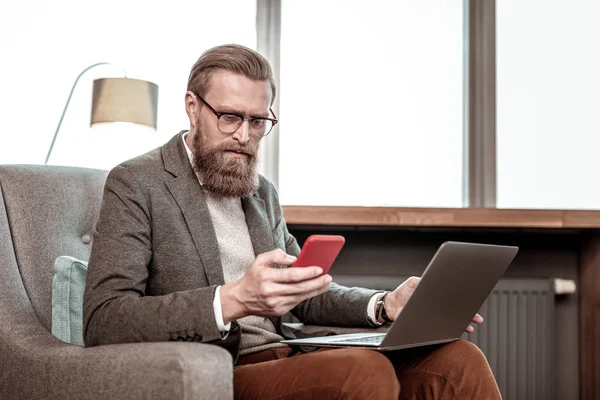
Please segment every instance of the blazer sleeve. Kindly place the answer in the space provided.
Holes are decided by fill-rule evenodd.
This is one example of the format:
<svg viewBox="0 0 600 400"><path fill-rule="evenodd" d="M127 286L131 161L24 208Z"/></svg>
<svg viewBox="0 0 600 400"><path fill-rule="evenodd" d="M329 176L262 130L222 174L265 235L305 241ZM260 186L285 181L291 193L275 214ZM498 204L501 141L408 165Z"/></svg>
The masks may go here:
<svg viewBox="0 0 600 400"><path fill-rule="evenodd" d="M309 325L320 325L346 327L373 327L367 316L367 309L370 298L379 291L355 287L349 288L332 282L330 290L320 295L306 300L300 303L291 310L292 314L302 322Z"/></svg>
<svg viewBox="0 0 600 400"><path fill-rule="evenodd" d="M86 346L131 342L150 342L176 340L183 341L212 342L234 351L239 342L239 327L234 323L227 339L221 340L222 336L217 327L213 309L214 286L171 293L159 296L150 296L145 293L152 257L152 217L149 206L150 197L133 173L123 166L118 166L109 173L105 186L99 218L96 227L86 282L83 315L84 339Z"/></svg>

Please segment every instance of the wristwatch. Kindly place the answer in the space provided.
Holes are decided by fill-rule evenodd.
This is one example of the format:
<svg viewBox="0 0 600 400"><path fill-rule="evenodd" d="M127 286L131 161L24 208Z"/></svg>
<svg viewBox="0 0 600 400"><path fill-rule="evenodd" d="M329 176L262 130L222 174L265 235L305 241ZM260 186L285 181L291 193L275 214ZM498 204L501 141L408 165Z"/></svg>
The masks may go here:
<svg viewBox="0 0 600 400"><path fill-rule="evenodd" d="M393 322L388 316L386 312L384 301L385 301L385 297L390 293L388 292L384 294L377 300L375 312L376 321L383 321L389 323Z"/></svg>

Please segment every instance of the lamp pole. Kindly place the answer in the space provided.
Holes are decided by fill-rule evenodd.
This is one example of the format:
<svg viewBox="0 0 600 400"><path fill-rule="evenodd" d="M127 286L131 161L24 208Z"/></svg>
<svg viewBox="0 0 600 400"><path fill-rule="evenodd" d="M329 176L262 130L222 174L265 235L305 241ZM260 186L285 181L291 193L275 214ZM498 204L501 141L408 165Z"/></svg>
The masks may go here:
<svg viewBox="0 0 600 400"><path fill-rule="evenodd" d="M117 65L107 62L100 62L91 65L83 70L77 77L72 87L64 108L54 135L49 149L45 161L45 165L47 165L57 137L59 131L71 99L75 89L81 77L88 71L98 66L107 65L115 66L120 69L126 78L126 73L122 68Z"/></svg>

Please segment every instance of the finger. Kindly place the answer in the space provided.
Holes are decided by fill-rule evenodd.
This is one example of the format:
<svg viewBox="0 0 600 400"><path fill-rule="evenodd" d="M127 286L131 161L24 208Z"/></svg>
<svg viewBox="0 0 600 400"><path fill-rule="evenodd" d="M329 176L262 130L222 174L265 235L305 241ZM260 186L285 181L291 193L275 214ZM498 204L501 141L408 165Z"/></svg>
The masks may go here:
<svg viewBox="0 0 600 400"><path fill-rule="evenodd" d="M299 282L293 283L275 283L273 287L273 295L278 296L293 296L302 295L318 290L323 287L330 284L332 280L331 275L321 275L314 278Z"/></svg>
<svg viewBox="0 0 600 400"><path fill-rule="evenodd" d="M470 325L468 326L467 327L465 331L468 333L473 333L475 329L474 328L474 327Z"/></svg>
<svg viewBox="0 0 600 400"><path fill-rule="evenodd" d="M330 289L330 283L329 283L317 289L304 294L295 302L298 303L305 300L319 295L326 292ZM297 298L299 297L295 296L293 296Z"/></svg>
<svg viewBox="0 0 600 400"><path fill-rule="evenodd" d="M482 316L478 314L476 314L473 318L472 322L479 324L483 323L484 320Z"/></svg>
<svg viewBox="0 0 600 400"><path fill-rule="evenodd" d="M415 289L419 283L421 279L422 278L412 276L405 281L406 285L411 289Z"/></svg>
<svg viewBox="0 0 600 400"><path fill-rule="evenodd" d="M293 268L278 269L274 269L271 273L272 278L275 282L284 283L296 283L305 281L313 279L322 275L323 271L321 267L301 267L296 268L292 267Z"/></svg>
<svg viewBox="0 0 600 400"><path fill-rule="evenodd" d="M284 296L280 298L283 304L291 309L303 301L319 295L326 292L330 289L330 284L327 284L317 289L300 295Z"/></svg>
<svg viewBox="0 0 600 400"><path fill-rule="evenodd" d="M291 265L296 261L296 257L286 253L280 249L275 250L260 254L256 258L256 264L268 267L272 267L275 265Z"/></svg>

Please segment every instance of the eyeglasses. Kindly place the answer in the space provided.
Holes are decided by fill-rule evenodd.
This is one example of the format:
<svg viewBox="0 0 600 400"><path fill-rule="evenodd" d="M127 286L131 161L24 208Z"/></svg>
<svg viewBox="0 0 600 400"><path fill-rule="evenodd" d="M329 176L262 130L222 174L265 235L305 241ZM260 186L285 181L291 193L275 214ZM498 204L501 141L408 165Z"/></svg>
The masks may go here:
<svg viewBox="0 0 600 400"><path fill-rule="evenodd" d="M263 137L269 134L272 129L279 121L275 118L253 117L247 117L240 114L228 112L226 113L222 113L217 111L200 96L196 93L194 93L198 98L201 101L214 113L217 118L217 126L220 131L227 134L232 134L238 130L245 120L249 121L249 129L250 133L257 137ZM274 117L275 115L270 108L269 110Z"/></svg>

